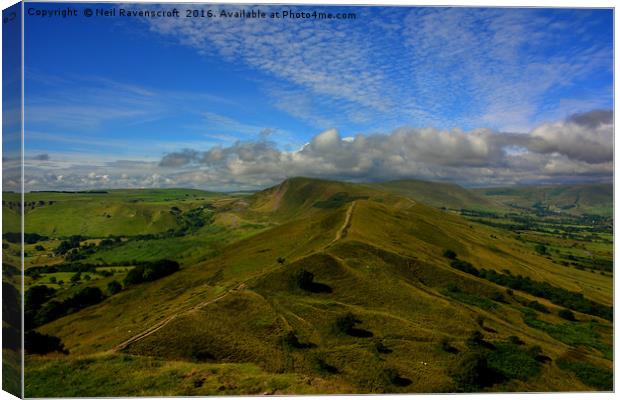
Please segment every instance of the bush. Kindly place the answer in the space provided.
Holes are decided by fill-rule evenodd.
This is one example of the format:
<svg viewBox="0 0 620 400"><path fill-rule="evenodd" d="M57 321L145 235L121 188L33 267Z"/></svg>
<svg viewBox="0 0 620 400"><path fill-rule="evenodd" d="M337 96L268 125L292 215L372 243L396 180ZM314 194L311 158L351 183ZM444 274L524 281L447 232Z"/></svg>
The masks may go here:
<svg viewBox="0 0 620 400"><path fill-rule="evenodd" d="M547 250L546 246L542 245L543 244L539 244L535 246L535 251L541 255L547 254Z"/></svg>
<svg viewBox="0 0 620 400"><path fill-rule="evenodd" d="M68 298L63 301L51 300L39 307L31 309L30 319L26 319L32 323L26 327L31 328L42 325L92 305L100 303L105 297L100 289L96 287L86 287L81 290L71 297Z"/></svg>
<svg viewBox="0 0 620 400"><path fill-rule="evenodd" d="M124 280L124 285L127 286L156 280L171 274L179 270L180 266L176 261L166 260L161 260L153 262L139 265L130 270Z"/></svg>
<svg viewBox="0 0 620 400"><path fill-rule="evenodd" d="M314 274L304 269L303 269L301 270L300 270L296 277L296 282L298 287L304 290L309 290L312 286L314 278Z"/></svg>
<svg viewBox="0 0 620 400"><path fill-rule="evenodd" d="M484 345L486 343L484 340L484 335L479 331L474 331L467 340L466 342L469 347L475 347Z"/></svg>
<svg viewBox="0 0 620 400"><path fill-rule="evenodd" d="M460 391L471 392L476 391L502 381L503 377L494 370L489 367L487 356L484 352L477 351L473 351L465 354L461 359L458 365L452 370L450 374Z"/></svg>
<svg viewBox="0 0 620 400"><path fill-rule="evenodd" d="M440 342L441 348L444 351L448 353L455 354L459 352L458 349L451 345L448 339L446 338L442 338Z"/></svg>
<svg viewBox="0 0 620 400"><path fill-rule="evenodd" d="M80 281L82 277L80 272L78 272L71 276L70 280L72 283L76 283Z"/></svg>
<svg viewBox="0 0 620 400"><path fill-rule="evenodd" d="M397 370L390 368L383 370L383 376L386 383L401 387L409 386L412 382L412 380L401 376Z"/></svg>
<svg viewBox="0 0 620 400"><path fill-rule="evenodd" d="M45 354L53 352L58 352L68 354L60 338L53 336L39 333L33 330L27 331L24 336L24 345L26 353L33 354Z"/></svg>
<svg viewBox="0 0 620 400"><path fill-rule="evenodd" d="M444 252L443 256L449 259L455 260L457 257L457 253L452 250L448 249Z"/></svg>
<svg viewBox="0 0 620 400"><path fill-rule="evenodd" d="M519 346L524 344L524 342L517 336L513 336L515 335L508 337L508 342L512 344L517 345Z"/></svg>
<svg viewBox="0 0 620 400"><path fill-rule="evenodd" d="M122 286L121 285L118 281L114 280L114 281L109 282L107 286L107 290L110 295L113 295L118 293L122 290Z"/></svg>
<svg viewBox="0 0 620 400"><path fill-rule="evenodd" d="M569 321L577 321L573 312L567 309L563 309L559 311L558 314L560 317Z"/></svg>
<svg viewBox="0 0 620 400"><path fill-rule="evenodd" d="M351 313L348 313L343 316L339 317L336 321L335 327L337 332L346 334L350 336L359 337L369 337L373 336L372 332L362 329L356 328L356 325L362 321L360 320Z"/></svg>
<svg viewBox="0 0 620 400"><path fill-rule="evenodd" d="M452 267L475 276L479 276L479 271L470 263L465 261L459 260L454 260L450 263L451 267Z"/></svg>
<svg viewBox="0 0 620 400"><path fill-rule="evenodd" d="M528 307L543 313L547 313L548 314L550 312L548 308L542 304L536 301L532 301L528 303L527 302L527 307Z"/></svg>

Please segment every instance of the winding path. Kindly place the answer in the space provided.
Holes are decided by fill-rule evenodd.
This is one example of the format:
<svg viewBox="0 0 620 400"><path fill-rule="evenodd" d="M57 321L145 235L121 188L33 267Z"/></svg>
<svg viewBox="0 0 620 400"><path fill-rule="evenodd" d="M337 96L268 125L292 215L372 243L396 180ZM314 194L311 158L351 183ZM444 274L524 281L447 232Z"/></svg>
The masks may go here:
<svg viewBox="0 0 620 400"><path fill-rule="evenodd" d="M349 206L346 212L345 220L340 228L336 233L335 238L325 247L329 247L339 240L347 236L348 230L350 226L352 214L353 214L353 210L355 206L355 200Z"/></svg>
<svg viewBox="0 0 620 400"><path fill-rule="evenodd" d="M245 289L247 280L239 284L235 287L223 293L212 299L194 306L188 309L175 313L161 321L158 322L142 332L128 339L115 347L113 351L121 351L133 344L155 333L177 318L179 315L200 309L206 306L214 303L224 298L230 294ZM337 232L335 237L325 248L329 247L346 236L351 223L351 219L355 205L355 200L348 207L343 224Z"/></svg>
<svg viewBox="0 0 620 400"><path fill-rule="evenodd" d="M146 330L134 336L118 345L114 348L114 351L119 351L123 350L132 344L149 336L155 333L164 327L180 315L186 313L197 310L222 299L234 292L242 290L246 287L246 283L242 281L242 283L210 300L198 304L188 309L178 312L155 324Z"/></svg>

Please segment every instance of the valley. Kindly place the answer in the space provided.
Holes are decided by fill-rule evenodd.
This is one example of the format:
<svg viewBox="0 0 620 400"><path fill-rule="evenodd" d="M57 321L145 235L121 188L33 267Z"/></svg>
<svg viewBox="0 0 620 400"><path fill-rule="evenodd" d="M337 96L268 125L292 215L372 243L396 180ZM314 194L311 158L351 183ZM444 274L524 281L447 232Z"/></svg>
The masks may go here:
<svg viewBox="0 0 620 400"><path fill-rule="evenodd" d="M95 192L36 192L25 194L25 267L27 348L26 365L26 397L81 396L379 393L428 393L497 391L574 391L613 390L613 229L611 185L548 188L466 189L455 185L417 181L360 184L305 178L293 178L257 193L218 193L184 189L107 190ZM4 268L19 266L19 246L13 233L19 231L18 195L4 193Z"/></svg>

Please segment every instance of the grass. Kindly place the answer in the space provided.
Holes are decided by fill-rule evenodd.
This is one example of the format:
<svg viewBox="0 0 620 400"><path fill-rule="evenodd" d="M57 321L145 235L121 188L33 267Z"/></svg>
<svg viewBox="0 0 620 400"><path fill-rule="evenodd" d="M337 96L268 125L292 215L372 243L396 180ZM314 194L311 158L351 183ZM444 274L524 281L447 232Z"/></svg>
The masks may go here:
<svg viewBox="0 0 620 400"><path fill-rule="evenodd" d="M326 391L345 392L348 388L340 383L321 379L308 380L304 376L296 374L280 374L268 373L251 364L222 364L218 365L166 360L149 357L140 357L128 355L111 355L94 357L70 358L56 358L28 357L26 364L27 371L25 392L27 397L100 397L169 396L173 395L180 396L288 394L312 394Z"/></svg>
<svg viewBox="0 0 620 400"><path fill-rule="evenodd" d="M496 343L494 351L490 352L488 359L488 365L499 372L508 379L516 379L526 381L540 374L541 370L541 363L539 362L521 346L509 343Z"/></svg>
<svg viewBox="0 0 620 400"><path fill-rule="evenodd" d="M559 359L556 363L561 369L569 371L575 374L577 378L587 385L595 389L603 391L613 391L613 371L599 367L586 362L572 361L565 359Z"/></svg>
<svg viewBox="0 0 620 400"><path fill-rule="evenodd" d="M479 307L486 310L491 310L497 308L497 304L489 299L473 293L468 293L461 290L456 286L443 290L441 293L459 302Z"/></svg>
<svg viewBox="0 0 620 400"><path fill-rule="evenodd" d="M613 348L611 343L607 344L602 339L602 335L597 330L606 330L605 325L595 322L568 322L560 324L554 324L544 321L538 319L533 311L525 309L523 311L523 320L529 326L547 333L555 339L574 347L585 346L600 351L604 358L611 360L613 357Z"/></svg>
<svg viewBox="0 0 620 400"><path fill-rule="evenodd" d="M178 191L95 194L35 194L41 198L68 202L84 197L94 204L126 207L129 213L145 206L144 219L118 214L123 221L106 225L95 221L89 239L94 243L112 232L120 232L123 242L95 250L84 262L103 264L98 270L116 271L114 276L87 283L103 287L122 276L132 260L144 261L168 258L181 262L181 270L161 279L127 288L99 303L38 328L43 333L59 336L71 353L67 356L27 357L27 371L30 381L27 396L66 395L96 396L294 393L352 393L451 392L458 388L448 370L467 349L466 342L472 331L484 330L485 339L495 344L495 351L486 358L489 365L508 379L487 390L516 391L583 390L585 386L553 364L534 364L526 348L539 344L544 354L557 360L569 349L578 349L605 366L612 332L608 323L559 322L557 308L544 300L517 291L510 296L503 287L450 267L443 254L448 248L478 268L505 270L583 294L587 297L611 305L609 278L561 266L534 251L534 245L504 230L473 222L455 214L404 198L376 186L296 178L251 196L230 196ZM146 222L152 232L175 227L156 212L183 213L206 204L213 218L206 225L176 237L131 238ZM548 316L525 320L517 303L538 300L552 311ZM46 228L52 242L67 232L80 232L85 221L66 220L66 227L53 220ZM335 321L350 313L359 321L354 327L372 335L334 332ZM120 352L113 350L120 343L174 316L158 330ZM328 290L303 290L296 281L301 270L313 274L313 282ZM518 335L528 347L506 342L507 337ZM439 351L441 340L448 340L454 351ZM45 259L34 251L32 265ZM86 282L58 294L67 296ZM541 337L541 331L554 335L564 340ZM502 292L505 305L493 300ZM607 251L600 242L596 255Z"/></svg>

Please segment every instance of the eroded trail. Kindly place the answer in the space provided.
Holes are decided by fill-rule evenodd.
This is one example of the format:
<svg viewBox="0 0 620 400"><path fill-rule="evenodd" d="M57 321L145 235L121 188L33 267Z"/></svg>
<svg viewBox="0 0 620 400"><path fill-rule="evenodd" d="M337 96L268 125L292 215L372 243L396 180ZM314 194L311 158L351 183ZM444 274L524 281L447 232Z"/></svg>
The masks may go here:
<svg viewBox="0 0 620 400"><path fill-rule="evenodd" d="M146 330L132 337L118 345L114 349L114 351L121 351L125 349L129 346L155 333L166 326L180 315L197 310L220 300L232 293L242 290L246 287L246 283L242 281L242 283L210 300L198 304L188 309L176 313L153 325ZM351 224L351 220L355 205L355 200L349 206L346 212L345 220L342 225L338 230L335 237L325 248L329 247L339 240L346 237Z"/></svg>
<svg viewBox="0 0 620 400"><path fill-rule="evenodd" d="M210 300L198 304L188 309L178 312L155 324L146 330L138 334L123 342L114 348L114 351L119 351L123 350L132 344L145 338L157 332L179 316L179 315L194 311L216 302L224 298L230 294L244 289L246 286L245 282L242 283Z"/></svg>
<svg viewBox="0 0 620 400"><path fill-rule="evenodd" d="M342 225L340 229L336 233L336 237L325 247L329 247L339 240L346 237L351 223L351 219L355 205L356 201L353 201L348 208L346 212L345 220Z"/></svg>

